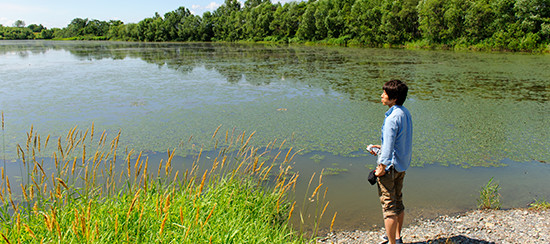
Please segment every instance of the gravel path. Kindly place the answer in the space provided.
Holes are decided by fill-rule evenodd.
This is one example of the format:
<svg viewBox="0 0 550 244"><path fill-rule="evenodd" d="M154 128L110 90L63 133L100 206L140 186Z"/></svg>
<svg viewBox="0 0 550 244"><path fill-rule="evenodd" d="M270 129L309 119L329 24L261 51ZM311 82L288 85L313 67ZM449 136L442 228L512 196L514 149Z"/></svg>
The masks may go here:
<svg viewBox="0 0 550 244"><path fill-rule="evenodd" d="M456 216L442 216L435 219L427 220L421 219L403 229L402 236L404 243L412 243L416 244L427 243L443 243L448 244L471 243L495 243L499 244L514 243L537 243L550 244L550 210L544 210L540 211L521 209L515 209L511 210L478 210L472 211ZM385 234L384 229L373 231L357 231L330 233L325 237L319 240L319 243L378 243L381 241L380 237Z"/></svg>

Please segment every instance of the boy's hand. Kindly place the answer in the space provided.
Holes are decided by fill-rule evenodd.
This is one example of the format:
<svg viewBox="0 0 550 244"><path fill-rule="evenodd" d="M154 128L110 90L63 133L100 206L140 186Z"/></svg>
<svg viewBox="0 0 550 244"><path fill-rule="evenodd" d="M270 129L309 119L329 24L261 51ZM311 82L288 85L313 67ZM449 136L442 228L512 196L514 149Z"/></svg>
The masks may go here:
<svg viewBox="0 0 550 244"><path fill-rule="evenodd" d="M386 166L382 164L378 164L378 166L377 166L375 171L375 175L378 177L384 176L386 172L385 170Z"/></svg>
<svg viewBox="0 0 550 244"><path fill-rule="evenodd" d="M369 151L372 155L377 156L378 154L376 150L369 150ZM378 148L378 152L381 148L381 147L380 145L372 145L371 148Z"/></svg>

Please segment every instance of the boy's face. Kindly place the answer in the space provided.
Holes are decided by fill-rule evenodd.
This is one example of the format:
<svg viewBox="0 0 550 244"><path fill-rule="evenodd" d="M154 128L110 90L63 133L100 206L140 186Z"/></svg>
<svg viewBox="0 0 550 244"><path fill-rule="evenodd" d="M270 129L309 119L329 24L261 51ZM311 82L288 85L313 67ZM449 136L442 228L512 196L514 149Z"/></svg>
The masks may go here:
<svg viewBox="0 0 550 244"><path fill-rule="evenodd" d="M382 91L384 92L381 95L381 101L383 105L390 107L394 106L396 104L396 100L398 99L391 99L391 101L386 93L386 91Z"/></svg>

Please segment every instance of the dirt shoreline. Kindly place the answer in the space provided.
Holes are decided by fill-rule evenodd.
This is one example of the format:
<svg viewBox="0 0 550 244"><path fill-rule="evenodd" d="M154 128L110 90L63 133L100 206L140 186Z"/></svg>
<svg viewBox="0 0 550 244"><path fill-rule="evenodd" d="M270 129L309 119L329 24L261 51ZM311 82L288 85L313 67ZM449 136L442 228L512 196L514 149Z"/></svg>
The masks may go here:
<svg viewBox="0 0 550 244"><path fill-rule="evenodd" d="M419 219L403 229L402 236L404 243L424 244L441 243L449 244L470 243L496 243L500 244L517 243L539 243L550 244L550 210L510 209L512 210L475 210L456 215L448 216L441 216L434 219ZM365 243L378 243L382 241L380 238L385 233L383 228L371 231L343 231L330 233L318 240L318 243L344 243L348 244Z"/></svg>

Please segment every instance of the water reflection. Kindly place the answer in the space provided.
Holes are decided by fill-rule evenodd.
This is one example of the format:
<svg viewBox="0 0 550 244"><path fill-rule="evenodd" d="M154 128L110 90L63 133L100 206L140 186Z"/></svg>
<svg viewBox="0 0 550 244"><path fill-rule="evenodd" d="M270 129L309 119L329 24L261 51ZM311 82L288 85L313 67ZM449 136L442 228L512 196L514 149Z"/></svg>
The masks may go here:
<svg viewBox="0 0 550 244"><path fill-rule="evenodd" d="M209 133L220 124L225 124L227 129L258 130L258 144L262 145L274 138L288 139L287 147L303 148L307 151L322 151L344 156L362 155L362 146L377 141L384 108L379 105L380 84L389 79L398 78L407 81L412 89L406 105L415 115L415 165L436 164L469 166L498 165L505 158L521 161L535 160L545 162L550 160L547 144L550 139L548 122L550 114L548 99L550 90L549 56L502 53L472 53L378 49L209 43L160 43L4 41L0 43L0 55L7 57L14 52L30 54L24 59L6 59L2 69L6 73L3 87L0 91L4 93L3 106L13 120L26 124L38 124L49 130L65 124L66 128L72 127L72 122L87 125L92 120L110 129L130 127L130 144L147 149L160 151L180 141L164 131L173 131L179 137L189 137L192 133L198 144L203 144ZM61 121L54 121L46 111L54 112ZM140 128L164 128L146 132ZM158 138L158 142L143 142L150 138ZM25 100L31 90L38 93Z"/></svg>
<svg viewBox="0 0 550 244"><path fill-rule="evenodd" d="M547 70L550 59L547 55L468 53L379 49L367 49L293 46L205 43L128 43L106 42L57 42L19 41L0 43L0 55L16 50L22 55L27 55L27 50L33 54L44 53L50 50L65 50L81 60L89 60L138 58L152 64L188 73L199 67L215 70L224 76L229 83L241 82L247 77L246 82L255 85L266 85L278 80L304 81L313 86L330 88L349 95L351 99L366 100L373 101L379 91L379 83L392 77L400 77L411 83L411 93L419 99L427 100L434 99L454 99L464 93L474 94L484 99L514 99L518 101L528 100L545 102L549 99L550 87L549 83L550 75Z"/></svg>

